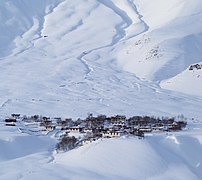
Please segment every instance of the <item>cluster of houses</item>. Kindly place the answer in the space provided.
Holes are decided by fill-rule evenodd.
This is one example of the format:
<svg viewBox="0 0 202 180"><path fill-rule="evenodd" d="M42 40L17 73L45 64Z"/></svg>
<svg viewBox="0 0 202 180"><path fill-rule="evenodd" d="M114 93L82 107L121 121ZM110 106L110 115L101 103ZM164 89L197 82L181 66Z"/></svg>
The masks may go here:
<svg viewBox="0 0 202 180"><path fill-rule="evenodd" d="M202 69L202 65L201 65L197 63L198 64L191 65L189 66L189 70L193 70L196 69L197 70Z"/></svg>
<svg viewBox="0 0 202 180"><path fill-rule="evenodd" d="M5 126L16 126L17 119L18 121L20 117L20 114L11 114L11 117L5 119Z"/></svg>
<svg viewBox="0 0 202 180"><path fill-rule="evenodd" d="M53 131L60 132L64 136L78 136L83 137L78 140L80 144L85 144L91 142L100 138L111 138L120 137L124 135L132 135L137 136L140 138L144 138L144 134L148 132L153 132L174 131L178 131L185 127L187 123L183 121L175 121L175 118L159 118L147 116L134 116L130 118L126 118L126 116L119 115L108 117L104 115L100 115L95 117L91 114L85 119L78 119L74 121L70 118L63 119L59 117L52 118L43 116L36 115L32 116L25 116L21 117L20 114L11 114L10 118L5 119L5 125L10 126L15 126L16 122L19 121L30 124L34 122L38 124L39 128L43 131L49 131L47 132Z"/></svg>

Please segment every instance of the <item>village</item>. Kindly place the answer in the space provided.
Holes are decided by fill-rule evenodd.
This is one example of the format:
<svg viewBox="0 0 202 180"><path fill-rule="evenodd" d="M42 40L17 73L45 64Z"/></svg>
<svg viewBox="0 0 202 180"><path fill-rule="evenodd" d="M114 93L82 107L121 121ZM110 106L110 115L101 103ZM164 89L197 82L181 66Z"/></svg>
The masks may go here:
<svg viewBox="0 0 202 180"><path fill-rule="evenodd" d="M193 64L189 66L189 70L191 71L196 70L201 70L202 69L202 65L197 63L198 64Z"/></svg>
<svg viewBox="0 0 202 180"><path fill-rule="evenodd" d="M59 140L58 144L56 145L56 149L65 151L80 146L87 144L102 138L116 138L127 135L132 136L136 136L140 139L144 139L146 133L156 132L160 132L179 131L186 127L187 123L183 120L177 121L173 118L164 117L160 118L153 117L147 116L135 116L128 118L122 115L119 115L108 117L104 115L99 115L95 117L91 113L84 119L78 119L74 121L70 118L63 119L60 117L56 117L52 118L43 116L36 115L32 116L22 116L19 114L10 114L12 115L4 120L6 126L16 126L20 132L29 134L34 135L52 135Z"/></svg>

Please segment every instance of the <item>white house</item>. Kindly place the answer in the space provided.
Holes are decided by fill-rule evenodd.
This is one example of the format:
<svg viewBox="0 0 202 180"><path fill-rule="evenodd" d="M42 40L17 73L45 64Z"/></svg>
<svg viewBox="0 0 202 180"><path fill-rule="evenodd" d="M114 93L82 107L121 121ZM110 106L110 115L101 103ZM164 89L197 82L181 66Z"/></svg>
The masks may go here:
<svg viewBox="0 0 202 180"><path fill-rule="evenodd" d="M44 127L46 128L45 129L49 131L51 131L55 129L57 127L49 125Z"/></svg>
<svg viewBox="0 0 202 180"><path fill-rule="evenodd" d="M123 120L114 120L110 123L114 126L125 126L126 124L127 123Z"/></svg>
<svg viewBox="0 0 202 180"><path fill-rule="evenodd" d="M81 127L70 127L72 128L67 128L67 132L68 132L71 133L69 132L75 133L79 133L83 130L82 129Z"/></svg>
<svg viewBox="0 0 202 180"><path fill-rule="evenodd" d="M92 133L94 131L90 128L84 128L83 131L85 133Z"/></svg>
<svg viewBox="0 0 202 180"><path fill-rule="evenodd" d="M86 139L82 140L82 145L90 144L92 141L91 139Z"/></svg>
<svg viewBox="0 0 202 180"><path fill-rule="evenodd" d="M105 131L107 132L102 132L102 137L107 138L119 137L123 135L123 132L117 131Z"/></svg>

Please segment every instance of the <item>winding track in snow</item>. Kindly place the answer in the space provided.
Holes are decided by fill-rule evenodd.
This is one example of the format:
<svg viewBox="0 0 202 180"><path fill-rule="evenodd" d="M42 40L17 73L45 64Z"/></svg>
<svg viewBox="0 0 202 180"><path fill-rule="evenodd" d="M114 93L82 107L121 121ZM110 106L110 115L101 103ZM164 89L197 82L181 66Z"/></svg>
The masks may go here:
<svg viewBox="0 0 202 180"><path fill-rule="evenodd" d="M98 2L102 4L106 7L110 9L117 15L122 19L122 22L116 26L116 34L113 38L111 44L109 46L115 45L117 43L124 37L125 37L126 33L125 35L125 29L129 27L132 23L132 20L131 19L124 10L121 9L117 6L110 0L98 0Z"/></svg>
<svg viewBox="0 0 202 180"><path fill-rule="evenodd" d="M42 30L44 29L45 17L52 13L53 13L53 12L59 5L65 1L66 0L61 0L61 1L55 4L53 5L55 6L50 6L49 11L42 16L43 17L42 19L38 17L35 17L35 20L33 21L33 25L31 26L29 30L28 30L20 36L23 40L23 36L28 32L33 30L32 29L36 24L37 26L36 34L38 35L38 37L28 41L29 44L31 44L27 47L13 54L13 53L10 55L6 57L15 56L17 56L29 50L34 47L35 42L43 37L42 34ZM17 46L14 50L18 48L18 44Z"/></svg>
<svg viewBox="0 0 202 180"><path fill-rule="evenodd" d="M99 3L110 9L118 16L122 19L122 23L121 21L115 28L116 30L116 33L112 39L112 42L109 44L95 48L92 49L81 53L81 54L76 58L80 60L86 69L86 71L85 80L90 74L90 73L94 71L94 69L90 64L85 58L86 55L88 55L93 52L101 49L115 46L118 43L122 40L127 40L133 37L146 32L149 28L147 24L141 19L143 17L139 13L136 6L135 5L131 0L127 0L136 14L137 14L141 23L143 23L144 29L144 30L131 37L123 39L126 37L126 33L125 30L130 27L133 23L133 21L129 15L128 17L127 11L126 13L124 9L121 9L114 3L110 0L98 0Z"/></svg>

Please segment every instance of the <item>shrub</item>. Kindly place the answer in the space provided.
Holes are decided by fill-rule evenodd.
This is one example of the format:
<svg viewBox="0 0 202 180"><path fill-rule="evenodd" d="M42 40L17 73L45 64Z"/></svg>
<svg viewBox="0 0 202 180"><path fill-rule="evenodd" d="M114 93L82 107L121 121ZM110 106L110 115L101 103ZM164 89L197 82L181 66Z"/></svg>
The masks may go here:
<svg viewBox="0 0 202 180"><path fill-rule="evenodd" d="M64 136L56 145L56 150L59 151L65 151L70 150L75 148L77 143L77 138L73 137L75 136L70 137L68 136Z"/></svg>

